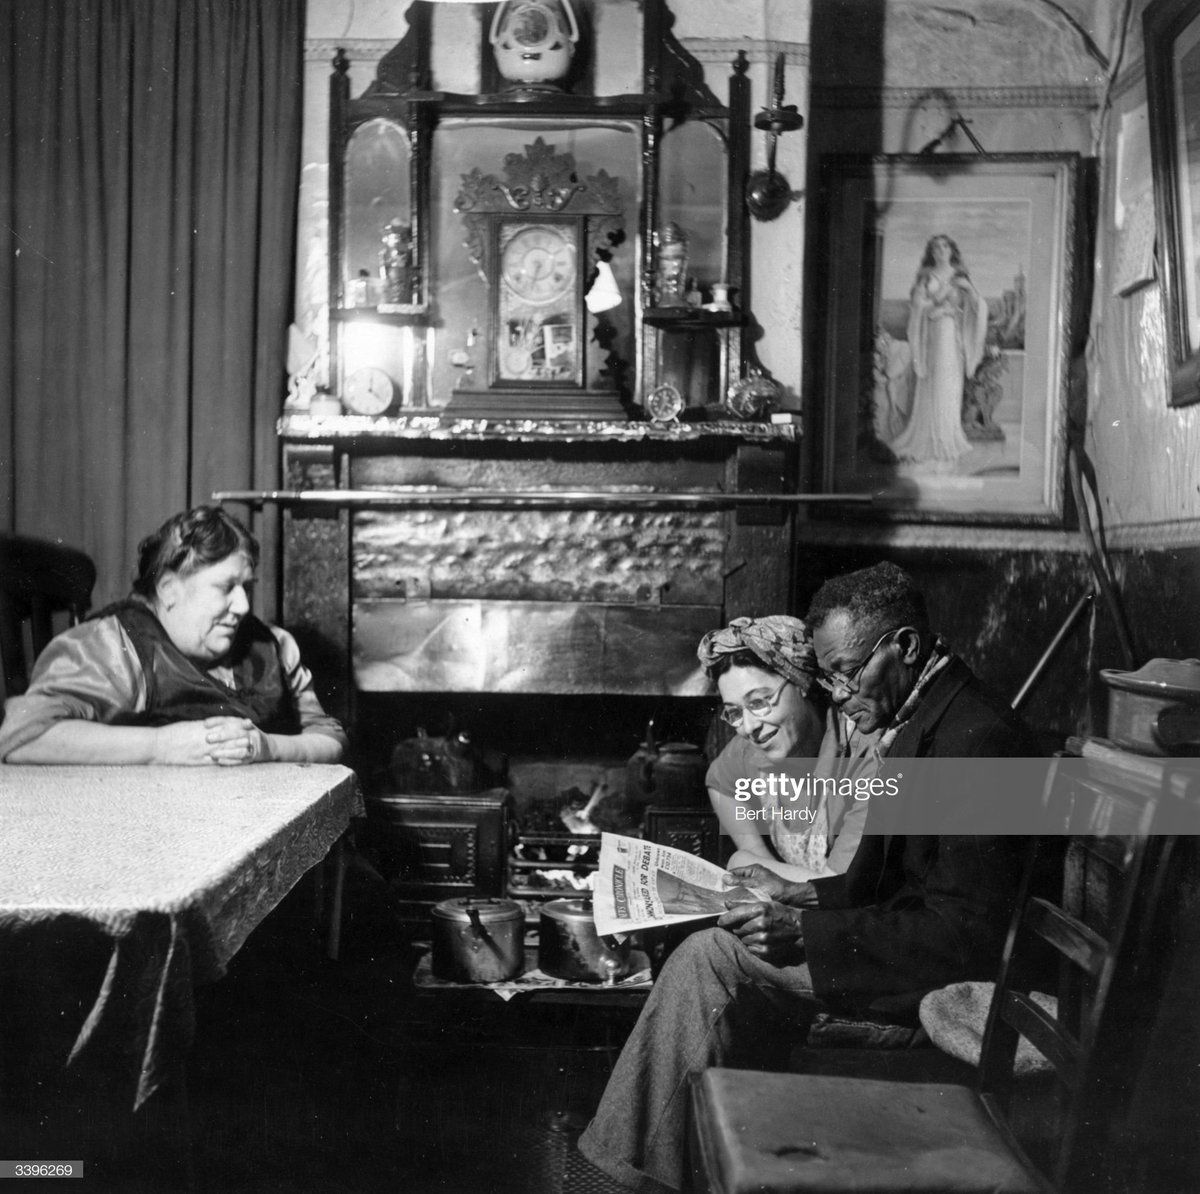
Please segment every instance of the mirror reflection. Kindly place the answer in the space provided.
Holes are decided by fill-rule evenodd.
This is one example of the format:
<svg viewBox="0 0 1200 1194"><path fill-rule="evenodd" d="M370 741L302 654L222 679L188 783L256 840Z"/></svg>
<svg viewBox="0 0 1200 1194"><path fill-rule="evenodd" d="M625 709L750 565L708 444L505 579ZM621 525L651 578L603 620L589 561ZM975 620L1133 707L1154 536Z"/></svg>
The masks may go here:
<svg viewBox="0 0 1200 1194"><path fill-rule="evenodd" d="M404 302L408 298L388 299L387 288L396 289L397 253L394 243L400 230L411 227L410 149L406 132L398 122L375 118L356 128L347 146L345 164L344 249L342 257L343 306L375 306L384 301Z"/></svg>
<svg viewBox="0 0 1200 1194"><path fill-rule="evenodd" d="M710 300L712 285L724 280L726 253L727 164L725 139L719 129L707 122L693 121L680 124L665 133L660 144L659 184L660 190L660 226L677 225L686 236L687 250L686 274L702 289L704 301Z"/></svg>
<svg viewBox="0 0 1200 1194"><path fill-rule="evenodd" d="M444 120L434 133L431 229L431 263L437 282L437 350L432 366L432 389L437 395L487 387L492 382L520 381L536 375L524 360L570 359L572 376L583 354L587 372L578 380L586 390L612 388L609 357L631 363L634 357L633 326L636 295L636 248L633 240L640 197L640 147L638 126L631 122L586 123L563 120ZM599 276L593 261L580 262L585 271L580 281L591 297L581 334L576 340L541 327L531 341L524 319L493 326L499 313L490 299L493 287L483 266L471 261L468 230L456 204L465 177L474 171L502 176L507 155L522 156L539 136L558 154L571 154L581 179L603 171L618 180L624 204L625 238L615 251L597 294L589 294ZM496 339L496 379L489 376L489 341ZM546 250L538 245L532 251L539 262Z"/></svg>

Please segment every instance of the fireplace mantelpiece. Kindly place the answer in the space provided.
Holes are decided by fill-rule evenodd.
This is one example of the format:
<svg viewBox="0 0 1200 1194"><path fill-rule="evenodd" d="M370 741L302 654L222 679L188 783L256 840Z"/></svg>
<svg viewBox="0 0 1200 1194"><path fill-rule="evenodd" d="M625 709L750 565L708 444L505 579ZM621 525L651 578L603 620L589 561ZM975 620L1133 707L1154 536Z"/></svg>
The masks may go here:
<svg viewBox="0 0 1200 1194"><path fill-rule="evenodd" d="M701 697L707 690L694 655L698 637L730 616L789 609L793 507L748 499L796 494L797 426L714 421L665 427L644 423L452 420L413 416L390 419L328 418L292 414L280 421L284 460L284 543L283 622L299 639L326 701L353 725L356 693L542 693ZM546 500L542 506L504 499L515 492ZM330 502L306 505L305 498L324 495ZM386 508L369 506L375 494Z"/></svg>
<svg viewBox="0 0 1200 1194"><path fill-rule="evenodd" d="M632 443L648 442L679 443L718 438L749 443L796 443L801 429L794 421L780 424L729 420L661 423L628 420L472 419L447 418L432 414L416 414L376 417L346 415L316 416L302 410L284 414L277 427L284 441L329 441L412 440L457 442L471 440L519 442L597 442Z"/></svg>

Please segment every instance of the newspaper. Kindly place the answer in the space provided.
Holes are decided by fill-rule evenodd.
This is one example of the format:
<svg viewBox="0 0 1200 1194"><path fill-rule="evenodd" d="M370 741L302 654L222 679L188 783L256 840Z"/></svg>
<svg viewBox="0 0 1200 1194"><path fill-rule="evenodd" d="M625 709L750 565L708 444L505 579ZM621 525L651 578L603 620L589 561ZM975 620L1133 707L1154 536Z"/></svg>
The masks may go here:
<svg viewBox="0 0 1200 1194"><path fill-rule="evenodd" d="M641 929L723 915L730 901L768 899L767 894L747 886L729 887L722 882L725 869L681 850L626 836L602 832L599 866L593 898L595 928L600 935L622 935Z"/></svg>

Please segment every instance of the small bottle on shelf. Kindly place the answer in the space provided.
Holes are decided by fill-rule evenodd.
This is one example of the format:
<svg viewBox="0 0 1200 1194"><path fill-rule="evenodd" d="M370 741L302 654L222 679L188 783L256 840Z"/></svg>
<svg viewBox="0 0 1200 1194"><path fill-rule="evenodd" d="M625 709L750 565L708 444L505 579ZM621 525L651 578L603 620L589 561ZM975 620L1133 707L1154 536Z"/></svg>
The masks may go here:
<svg viewBox="0 0 1200 1194"><path fill-rule="evenodd" d="M730 285L725 282L718 282L713 284L711 301L703 305L703 309L710 312L723 313L730 313L733 309L729 297Z"/></svg>
<svg viewBox="0 0 1200 1194"><path fill-rule="evenodd" d="M370 305L370 275L366 269L360 269L356 277L351 283L349 290L349 306L355 308L362 308Z"/></svg>

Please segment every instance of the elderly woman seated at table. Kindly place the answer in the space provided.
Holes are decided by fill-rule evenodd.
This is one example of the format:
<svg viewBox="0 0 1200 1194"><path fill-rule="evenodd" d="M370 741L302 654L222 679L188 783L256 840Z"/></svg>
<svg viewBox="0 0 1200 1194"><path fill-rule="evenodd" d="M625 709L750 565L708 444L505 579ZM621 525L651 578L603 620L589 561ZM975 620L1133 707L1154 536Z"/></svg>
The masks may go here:
<svg viewBox="0 0 1200 1194"><path fill-rule="evenodd" d="M697 655L723 700L721 716L736 734L709 767L706 783L713 808L737 848L727 864L741 882L754 882L754 866L761 866L786 879L799 882L845 872L858 847L868 806L837 790L834 783L808 784L802 799L737 800L749 782L782 773L780 764L786 760L808 760L790 769L793 779L810 775L831 779L866 765L867 739L856 742L853 761L843 726L817 682L815 653L805 623L795 617L775 615L757 619L737 618L726 628L705 635ZM763 808L766 819L737 819L737 808Z"/></svg>
<svg viewBox="0 0 1200 1194"><path fill-rule="evenodd" d="M347 742L341 725L323 711L292 635L250 614L250 595L260 547L245 527L218 507L202 506L174 516L141 543L132 595L55 638L39 657L27 693L8 700L0 732L0 759L6 763L232 765L270 761L336 763Z"/></svg>

